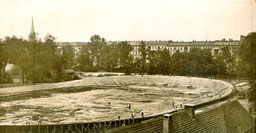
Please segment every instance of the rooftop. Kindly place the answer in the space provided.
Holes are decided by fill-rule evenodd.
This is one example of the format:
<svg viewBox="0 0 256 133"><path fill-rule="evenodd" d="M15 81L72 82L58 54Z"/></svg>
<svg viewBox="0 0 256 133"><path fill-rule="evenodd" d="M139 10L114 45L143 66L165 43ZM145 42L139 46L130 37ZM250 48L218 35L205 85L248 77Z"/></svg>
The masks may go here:
<svg viewBox="0 0 256 133"><path fill-rule="evenodd" d="M151 46L151 45L168 46L177 46L182 45L180 46L187 45L193 46L197 45L200 46L205 45L203 46L222 45L239 45L240 41L198 41L182 42L165 41L145 41L145 44ZM87 45L89 43L87 42L59 42L56 44L60 45L64 45L79 46ZM127 41L133 46L140 45L140 41ZM120 42L117 41L111 41L107 42L108 45L112 44L116 44Z"/></svg>
<svg viewBox="0 0 256 133"><path fill-rule="evenodd" d="M232 102L225 103L217 107L212 108L206 111L198 113L192 119L189 115L188 112L184 109L172 113L172 120L171 131L172 133L189 132L196 132L194 133L203 132L214 132L223 133L230 132L235 133L246 132L250 132L252 128L255 128L255 120L250 115L242 106L238 101L230 101ZM157 118L126 126L115 129L113 129L113 132L126 132L133 133L146 132L151 133L159 132L159 133L163 132L163 116Z"/></svg>

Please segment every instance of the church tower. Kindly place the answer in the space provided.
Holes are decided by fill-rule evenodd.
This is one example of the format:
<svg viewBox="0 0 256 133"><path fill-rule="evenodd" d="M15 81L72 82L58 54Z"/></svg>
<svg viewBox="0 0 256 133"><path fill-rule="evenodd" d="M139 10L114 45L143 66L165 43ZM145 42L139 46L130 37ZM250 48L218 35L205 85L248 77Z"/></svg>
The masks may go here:
<svg viewBox="0 0 256 133"><path fill-rule="evenodd" d="M32 16L32 20L31 31L29 37L30 42L31 41L35 41L36 39L36 34L34 28L33 18Z"/></svg>

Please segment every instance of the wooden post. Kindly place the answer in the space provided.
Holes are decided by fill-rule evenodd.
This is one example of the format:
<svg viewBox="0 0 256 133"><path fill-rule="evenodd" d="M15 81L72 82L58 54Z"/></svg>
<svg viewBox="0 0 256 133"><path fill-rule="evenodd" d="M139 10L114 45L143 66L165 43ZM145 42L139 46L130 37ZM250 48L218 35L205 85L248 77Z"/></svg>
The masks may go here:
<svg viewBox="0 0 256 133"><path fill-rule="evenodd" d="M93 129L95 133L95 123L93 123Z"/></svg>
<svg viewBox="0 0 256 133"><path fill-rule="evenodd" d="M104 130L102 131L106 132L106 121L104 121Z"/></svg>
<svg viewBox="0 0 256 133"><path fill-rule="evenodd" d="M88 133L90 132L90 123L88 123Z"/></svg>
<svg viewBox="0 0 256 133"><path fill-rule="evenodd" d="M40 125L38 123L38 129L39 133L40 133Z"/></svg>
<svg viewBox="0 0 256 133"><path fill-rule="evenodd" d="M98 126L99 132L101 132L101 126L102 126L100 122L98 124L100 125Z"/></svg>
<svg viewBox="0 0 256 133"><path fill-rule="evenodd" d="M163 119L163 133L171 133L172 131L171 132L172 128L171 130L172 126L172 114L164 114Z"/></svg>
<svg viewBox="0 0 256 133"><path fill-rule="evenodd" d="M63 133L63 125L61 123L61 133Z"/></svg>
<svg viewBox="0 0 256 133"><path fill-rule="evenodd" d="M194 119L195 113L195 105L191 104L185 104L184 106L186 111L187 111L189 116L193 119Z"/></svg>
<svg viewBox="0 0 256 133"><path fill-rule="evenodd" d="M54 132L56 132L56 125L54 123Z"/></svg>
<svg viewBox="0 0 256 133"><path fill-rule="evenodd" d="M83 124L81 124L81 132L83 133Z"/></svg>

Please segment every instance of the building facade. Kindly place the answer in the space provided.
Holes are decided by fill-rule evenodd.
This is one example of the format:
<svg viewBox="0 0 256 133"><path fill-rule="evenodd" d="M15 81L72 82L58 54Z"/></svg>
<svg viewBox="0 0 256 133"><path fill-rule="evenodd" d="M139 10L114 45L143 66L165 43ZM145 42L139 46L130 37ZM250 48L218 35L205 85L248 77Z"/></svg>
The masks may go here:
<svg viewBox="0 0 256 133"><path fill-rule="evenodd" d="M224 41L200 41L182 42L162 41L146 41L145 44L146 48L151 51L163 50L166 49L169 51L170 55L171 56L178 51L182 53L183 52L188 52L193 48L205 49L210 50L213 56L221 55L222 53L222 49L225 47L227 47L231 54L233 56L235 52L238 48L240 44L240 41L235 41L231 40L227 41L222 40ZM60 47L65 45L69 45L73 47L76 55L80 53L82 49L82 46L85 46L89 43L87 42L61 42L57 43L59 46ZM140 52L139 48L141 44L140 41L129 41L129 43L132 47L133 49L131 52L132 57L136 59L136 58L140 58ZM115 45L119 42L107 42L107 45Z"/></svg>
<svg viewBox="0 0 256 133"><path fill-rule="evenodd" d="M177 42L159 41L148 41L150 42L146 42L146 48L152 51L162 50L166 49L169 51L170 55L172 55L178 51L182 53L183 52L188 52L193 48L205 49L210 50L213 56L220 55L222 54L222 48L227 47L232 55L234 55L235 50L237 49L240 43L239 41L205 41L195 42L197 41L191 42ZM131 54L132 54L134 58L138 58L140 57L139 46L140 48L140 43L138 42L130 44L133 46L133 50Z"/></svg>

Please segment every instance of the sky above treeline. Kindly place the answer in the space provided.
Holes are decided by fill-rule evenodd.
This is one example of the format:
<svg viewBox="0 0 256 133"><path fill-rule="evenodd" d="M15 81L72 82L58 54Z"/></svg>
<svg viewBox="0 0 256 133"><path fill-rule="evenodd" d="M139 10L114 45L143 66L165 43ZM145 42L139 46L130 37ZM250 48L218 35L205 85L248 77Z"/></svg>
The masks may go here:
<svg viewBox="0 0 256 133"><path fill-rule="evenodd" d="M92 35L97 34L109 41L158 40L189 41L194 40L219 40L223 38L230 39L239 40L241 35L247 35L249 32L256 31L256 0L0 0L0 38L13 35L27 39L31 29L31 20L33 15L35 29L39 37L43 39L48 34L55 36L60 43L66 41L71 42L88 41Z"/></svg>

